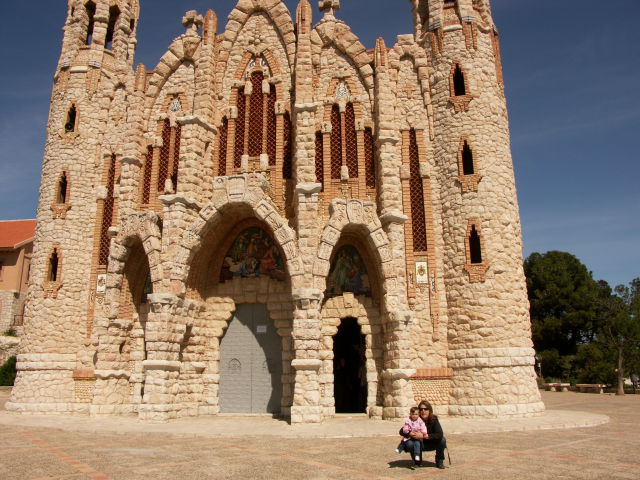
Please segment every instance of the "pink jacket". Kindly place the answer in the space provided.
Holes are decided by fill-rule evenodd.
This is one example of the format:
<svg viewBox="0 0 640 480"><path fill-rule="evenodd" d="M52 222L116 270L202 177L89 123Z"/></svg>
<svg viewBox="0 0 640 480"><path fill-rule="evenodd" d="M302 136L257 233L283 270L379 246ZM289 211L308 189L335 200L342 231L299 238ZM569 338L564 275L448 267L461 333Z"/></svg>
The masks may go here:
<svg viewBox="0 0 640 480"><path fill-rule="evenodd" d="M404 433L409 433L413 431L418 431L425 435L428 435L427 429L425 424L423 420L419 417L416 421L412 421L410 417L404 422L402 429ZM407 441L408 439L406 438L402 441Z"/></svg>

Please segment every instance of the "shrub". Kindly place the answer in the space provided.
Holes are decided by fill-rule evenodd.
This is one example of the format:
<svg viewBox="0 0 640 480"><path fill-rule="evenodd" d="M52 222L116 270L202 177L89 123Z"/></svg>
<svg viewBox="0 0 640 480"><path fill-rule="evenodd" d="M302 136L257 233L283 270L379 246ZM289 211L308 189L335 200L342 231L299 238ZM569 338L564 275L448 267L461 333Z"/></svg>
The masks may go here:
<svg viewBox="0 0 640 480"><path fill-rule="evenodd" d="M0 368L0 386L13 386L15 380L16 374L16 357L12 355Z"/></svg>

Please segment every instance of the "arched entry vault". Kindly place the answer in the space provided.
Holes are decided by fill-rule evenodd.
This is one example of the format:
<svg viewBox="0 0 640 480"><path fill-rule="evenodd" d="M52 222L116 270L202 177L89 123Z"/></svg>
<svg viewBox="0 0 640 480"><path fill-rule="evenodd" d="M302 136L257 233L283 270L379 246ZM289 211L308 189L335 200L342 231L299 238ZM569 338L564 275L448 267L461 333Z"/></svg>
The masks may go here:
<svg viewBox="0 0 640 480"><path fill-rule="evenodd" d="M161 236L158 217L153 211L126 216L122 218L117 228L113 228L114 237L111 243L109 263L105 283L104 308L96 309L96 322L94 332L98 347L92 357L96 380L91 409L91 414L112 413L134 413L141 402L144 380L143 363L146 357L145 338L145 328L149 314L148 295L161 288L160 252Z"/></svg>
<svg viewBox="0 0 640 480"><path fill-rule="evenodd" d="M360 295L345 291L338 295L328 295L321 308L322 336L320 380L322 385L322 406L324 415L332 415L335 411L333 395L333 338L342 320L348 317L355 317L365 337L367 389L367 412L374 417L397 417L396 404L404 404L402 398L411 396L409 380L411 373L403 362L409 355L399 347L407 334L406 326L410 318L406 301L404 277L401 265L394 263L392 252L393 246L378 217L375 204L352 199L348 200L336 199L331 202L330 210L331 216L322 236L313 270L315 288L327 293L328 277L336 255L344 245L353 246L364 261L372 296ZM390 398L395 398L392 403L384 403Z"/></svg>
<svg viewBox="0 0 640 480"><path fill-rule="evenodd" d="M282 386L280 413L287 416L292 402L293 378L291 368L293 305L291 292L292 282L303 273L294 233L266 195L266 181L260 174L247 174L237 176L217 178L214 182L214 201L202 208L199 217L184 234L174 262L171 280L172 285L184 284L184 294L187 300L201 305L198 315L188 318L186 327L190 337L183 341L181 380L185 371L191 371L191 377L183 381L199 387L202 391L196 403L206 406L206 412L215 414L220 411L221 386L220 377L222 373L220 361L221 343L231 322L238 313L248 310L237 308L241 304L262 304L266 307L269 325L275 328L281 344L269 348L276 348L282 368L282 374L277 380ZM275 249L272 253L278 260L279 267L268 274L246 270L246 263L240 265L232 252L239 247L249 250L254 237L258 237L258 244Z"/></svg>

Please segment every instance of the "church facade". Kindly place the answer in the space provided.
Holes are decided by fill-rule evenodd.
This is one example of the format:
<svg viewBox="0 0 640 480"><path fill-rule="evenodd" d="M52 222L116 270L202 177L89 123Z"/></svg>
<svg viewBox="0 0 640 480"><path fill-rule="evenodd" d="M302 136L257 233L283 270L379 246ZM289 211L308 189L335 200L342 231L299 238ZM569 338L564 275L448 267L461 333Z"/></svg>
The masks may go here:
<svg viewBox="0 0 640 480"><path fill-rule="evenodd" d="M239 0L221 32L215 12L184 14L185 33L174 40L153 70L133 64L140 7L137 0L69 0L60 61L55 74L42 175L31 278L17 379L7 409L22 412L70 412L94 415L134 415L147 420L228 413L268 413L289 418L293 423L318 422L342 412L363 412L374 418L401 418L418 399L429 398L438 413L463 416L530 416L545 410L536 385L518 211L498 40L488 0L411 0L406 8L416 28L389 46L380 38L372 49L364 46L339 17L339 0L321 0L319 18L308 0L301 0L292 13L281 0Z"/></svg>

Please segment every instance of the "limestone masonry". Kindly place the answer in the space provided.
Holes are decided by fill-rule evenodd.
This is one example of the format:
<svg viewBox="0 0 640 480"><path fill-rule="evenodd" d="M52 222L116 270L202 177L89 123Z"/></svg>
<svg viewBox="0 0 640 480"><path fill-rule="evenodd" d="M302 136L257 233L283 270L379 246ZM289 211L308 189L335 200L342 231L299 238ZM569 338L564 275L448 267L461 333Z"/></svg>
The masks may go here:
<svg viewBox="0 0 640 480"><path fill-rule="evenodd" d="M154 70L134 65L139 0L69 0L61 56L54 78L25 321L16 382L7 409L22 412L71 412L95 415L136 415L146 420L227 413L271 413L290 418L291 422L319 422L340 412L366 412L371 418L403 418L418 399L429 398L439 413L462 416L530 416L544 411L535 380L518 212L498 40L488 0L413 0L404 14L413 15L415 30L388 47L381 38L368 50L339 18L339 0L322 0L315 25L310 1L301 0L293 13L279 0L239 0L220 33L216 13L188 11L182 19L186 32L173 41Z"/></svg>

